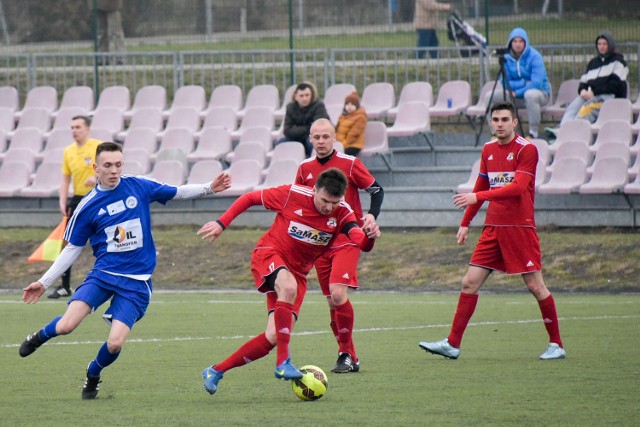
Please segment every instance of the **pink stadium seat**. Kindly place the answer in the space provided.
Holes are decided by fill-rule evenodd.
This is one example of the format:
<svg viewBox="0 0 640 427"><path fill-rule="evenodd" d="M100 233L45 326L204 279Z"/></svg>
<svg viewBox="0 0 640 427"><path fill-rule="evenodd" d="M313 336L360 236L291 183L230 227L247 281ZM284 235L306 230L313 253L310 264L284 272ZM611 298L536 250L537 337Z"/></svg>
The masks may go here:
<svg viewBox="0 0 640 427"><path fill-rule="evenodd" d="M186 129L190 131L192 135L200 128L200 120L199 111L192 107L177 107L179 108L172 109L164 130L157 133L158 141L162 139L165 133L172 129L178 129L176 128Z"/></svg>
<svg viewBox="0 0 640 427"><path fill-rule="evenodd" d="M125 151L124 156L124 162L125 166L130 162L138 164L139 171L136 175L146 174L149 170L150 164L150 155L145 149L141 148L130 148Z"/></svg>
<svg viewBox="0 0 640 427"><path fill-rule="evenodd" d="M20 162L26 164L29 168L29 172L32 173L36 170L36 154L31 150L27 148L15 148L7 151L3 159L3 163ZM62 160L61 158L58 160Z"/></svg>
<svg viewBox="0 0 640 427"><path fill-rule="evenodd" d="M61 169L61 162L52 162L50 163L42 163L37 169L34 181L30 186L23 188L20 192L21 195L25 197L51 197L57 195L58 193L62 176Z"/></svg>
<svg viewBox="0 0 640 427"><path fill-rule="evenodd" d="M628 145L622 142L612 142L610 143L606 143L600 146L600 147L595 154L595 157L593 165L589 166L587 170L588 175L591 176L593 172L596 163L602 159L610 157L623 159L625 163L625 169L628 169L630 165L630 149Z"/></svg>
<svg viewBox="0 0 640 427"><path fill-rule="evenodd" d="M266 107L253 107L246 110L239 128L231 132L232 140L239 140L243 133L250 128L261 127L265 127L272 131L274 127L274 116L273 111Z"/></svg>
<svg viewBox="0 0 640 427"><path fill-rule="evenodd" d="M628 163L625 159L618 157L607 157L605 158L596 158L593 167L593 173L590 181L580 186L579 193L584 194L590 194L611 193L623 190L628 181Z"/></svg>
<svg viewBox="0 0 640 427"><path fill-rule="evenodd" d="M467 81L459 80L445 82L440 88L436 102L429 110L431 116L444 117L448 117L458 115L464 113L471 104L472 99L471 86Z"/></svg>
<svg viewBox="0 0 640 427"><path fill-rule="evenodd" d="M192 133L189 129L181 128L174 128L166 131L164 134L158 149L158 153L163 150L172 149L179 149L184 153L185 157L194 150L194 143ZM153 154L152 153L151 158L154 159L158 156Z"/></svg>
<svg viewBox="0 0 640 427"><path fill-rule="evenodd" d="M478 177L480 166L480 158L474 162L468 180L464 183L457 185L457 193L470 193L473 189L475 185L476 181Z"/></svg>
<svg viewBox="0 0 640 427"><path fill-rule="evenodd" d="M187 85L179 88L175 93L173 102L170 109L163 111L163 117L166 121L173 113L173 111L177 109L188 108L195 110L198 115L204 110L206 102L206 95L203 87L195 85Z"/></svg>
<svg viewBox="0 0 640 427"><path fill-rule="evenodd" d="M51 117L56 118L61 111L68 108L73 108L88 112L94 109L94 94L93 89L87 86L71 86L64 92L63 97L58 110L53 112Z"/></svg>
<svg viewBox="0 0 640 427"><path fill-rule="evenodd" d="M265 172L265 179L263 183L255 187L254 190L256 190L294 183L297 171L300 163L293 159L279 159L273 161L269 168Z"/></svg>
<svg viewBox="0 0 640 427"><path fill-rule="evenodd" d="M552 163L546 168L547 174L552 173L556 165L561 159L568 158L580 158L587 165L591 163L592 153L591 155L588 145L584 141L577 140L573 141L565 141L560 147L555 154Z"/></svg>
<svg viewBox="0 0 640 427"><path fill-rule="evenodd" d="M542 139L532 139L531 141L536 146L538 153L539 161L543 161L544 165L548 165L551 157L549 146L547 141Z"/></svg>
<svg viewBox="0 0 640 427"><path fill-rule="evenodd" d="M328 114L332 122L336 124L339 116L344 106L345 97L356 90L356 88L353 84L345 83L340 83L338 84L333 84L326 90L323 101Z"/></svg>
<svg viewBox="0 0 640 427"><path fill-rule="evenodd" d="M130 92L128 88L124 86L111 86L103 89L100 94L95 110L90 113L94 114L101 109L115 109L119 111L122 116L126 110L130 110Z"/></svg>
<svg viewBox="0 0 640 427"><path fill-rule="evenodd" d="M156 180L170 185L177 186L183 185L185 183L186 173L183 163L177 160L163 160L157 162L149 176Z"/></svg>
<svg viewBox="0 0 640 427"><path fill-rule="evenodd" d="M409 102L425 102L429 107L433 105L433 91L430 83L421 81L416 82L411 82L404 85L401 91L399 99L396 106L387 111L387 117L393 119L396 117L399 106Z"/></svg>
<svg viewBox="0 0 640 427"><path fill-rule="evenodd" d="M30 108L23 111L20 119L15 130L12 132L7 132L10 138L18 129L25 128L34 128L39 130L43 134L49 130L51 125L50 113L47 109L41 108Z"/></svg>
<svg viewBox="0 0 640 427"><path fill-rule="evenodd" d="M303 145L296 141L286 141L288 142L283 142L276 145L273 150L267 152L267 157L271 159L271 163L277 160L283 160L288 159L297 161L298 163L303 161L306 157L305 152Z"/></svg>
<svg viewBox="0 0 640 427"><path fill-rule="evenodd" d="M193 164L187 180L187 184L202 184L211 181L218 175L222 172L223 168L221 163L217 160L200 160Z"/></svg>
<svg viewBox="0 0 640 427"><path fill-rule="evenodd" d="M225 160L231 164L233 164L241 160L248 159L254 160L259 163L260 169L264 168L266 161L266 151L263 145L258 142L240 142L231 153L227 154Z"/></svg>
<svg viewBox="0 0 640 427"><path fill-rule="evenodd" d="M182 165L185 172L185 178L186 176L186 172L188 169L188 163L185 152L178 148L168 148L157 151L159 152L155 154L155 159L150 157L151 161L159 162L167 160L174 160L179 161Z"/></svg>
<svg viewBox="0 0 640 427"><path fill-rule="evenodd" d="M290 85L286 90L282 99L281 105L274 113L275 120L280 121L284 119L286 112L286 108L289 103L293 101L293 95L297 86L298 85Z"/></svg>
<svg viewBox="0 0 640 427"><path fill-rule="evenodd" d="M221 159L227 154L232 151L232 143L229 131L221 127L209 127L202 130L197 146L196 150L188 154L187 158L189 162L195 162L207 160L217 160Z"/></svg>
<svg viewBox="0 0 640 427"><path fill-rule="evenodd" d="M631 103L628 99L622 98L607 99L602 105L599 112L597 120L591 126L592 133L598 133L604 123L610 120L624 120L631 123L633 114L632 111Z"/></svg>
<svg viewBox="0 0 640 427"><path fill-rule="evenodd" d="M624 144L628 147L631 145L632 139L631 124L624 120L609 120L602 125L597 135L596 140L590 148L592 153L596 153L602 146L613 143L620 143Z"/></svg>
<svg viewBox="0 0 640 427"><path fill-rule="evenodd" d="M123 112L119 108L103 107L96 110L92 118L91 123L91 128L102 129L108 131L110 136L109 140L113 141L118 133L122 130L124 125Z"/></svg>
<svg viewBox="0 0 640 427"><path fill-rule="evenodd" d="M0 129L5 133L9 133L15 129L14 110L7 107L0 107Z"/></svg>
<svg viewBox="0 0 640 427"><path fill-rule="evenodd" d="M113 136L114 136L112 132L110 130L106 129L98 128L94 126L92 126L90 132L90 137L94 139L96 139L100 141L112 141L114 140Z"/></svg>
<svg viewBox="0 0 640 427"><path fill-rule="evenodd" d="M554 154L565 141L583 141L585 144L590 145L592 136L590 124L587 120L576 119L574 120L570 120L564 123L558 130L556 140L549 148L551 153Z"/></svg>
<svg viewBox="0 0 640 427"><path fill-rule="evenodd" d="M387 113L395 104L395 89L390 83L382 82L368 84L362 93L361 104L365 110L368 118L375 119L385 117Z"/></svg>
<svg viewBox="0 0 640 427"><path fill-rule="evenodd" d="M479 118L483 119L487 111L487 107L490 101L490 95L493 89L495 82L491 81L484 84L480 92L477 103L468 107L465 114L471 118ZM502 91L502 85L499 81L496 86L495 91Z"/></svg>
<svg viewBox="0 0 640 427"><path fill-rule="evenodd" d="M27 164L20 162L9 162L5 161L0 168L0 197L11 197L19 194L20 190L27 187L30 183L30 179L31 173Z"/></svg>
<svg viewBox="0 0 640 427"><path fill-rule="evenodd" d="M19 108L19 97L18 92L16 88L12 86L2 86L0 89L0 108L8 108L15 113Z"/></svg>
<svg viewBox="0 0 640 427"><path fill-rule="evenodd" d="M166 90L163 86L157 85L147 85L149 86L144 86L137 91L134 100L132 108L124 112L124 116L125 120L131 120L138 110L152 108L157 110L164 111L166 108L167 99L166 94Z"/></svg>
<svg viewBox="0 0 640 427"><path fill-rule="evenodd" d="M202 127L202 130L195 133L196 138L199 138L203 130L211 127L220 128L220 127L224 128L229 132L236 130L238 122L237 115L237 111L228 106L221 106L219 107L212 107L207 110Z"/></svg>
<svg viewBox="0 0 640 427"><path fill-rule="evenodd" d="M365 131L365 143L364 148L360 151L359 155L364 156L369 156L377 154L384 154L389 153L390 149L389 150L387 128L383 122L375 121L371 121L366 124Z"/></svg>
<svg viewBox="0 0 640 427"><path fill-rule="evenodd" d="M71 124L73 117L80 116L80 115L85 116L87 115L88 111L80 107L64 107L57 111L53 125L51 131L45 132L44 136L47 139L53 130L67 129L71 129Z"/></svg>
<svg viewBox="0 0 640 427"><path fill-rule="evenodd" d="M46 110L48 114L50 114L57 109L58 104L57 91L54 87L48 86L38 86L29 90L23 109L15 112L15 119L20 120L24 112L27 110L35 108L41 108Z"/></svg>
<svg viewBox="0 0 640 427"><path fill-rule="evenodd" d="M162 111L156 108L144 107L146 108L140 108L135 111L126 130L117 133L117 139L121 141L125 139L129 132L138 128L146 128L151 130L155 133L160 132L163 126Z"/></svg>
<svg viewBox="0 0 640 427"><path fill-rule="evenodd" d="M554 102L542 108L542 114L546 113L556 119L561 119L566 110L566 106L574 100L578 95L578 89L580 81L579 79L571 79L562 82L558 90L557 96Z"/></svg>
<svg viewBox="0 0 640 427"><path fill-rule="evenodd" d="M137 161L126 160L122 168L122 175L131 175L135 176L144 175L146 171L142 165Z"/></svg>
<svg viewBox="0 0 640 427"><path fill-rule="evenodd" d="M7 153L16 149L27 149L32 151L34 155L39 153L42 151L43 141L41 132L35 128L24 128L16 130L11 139L11 143L8 149L4 153L0 153L0 159L4 159Z"/></svg>
<svg viewBox="0 0 640 427"><path fill-rule="evenodd" d="M542 194L569 194L575 191L585 182L586 176L586 164L583 159L574 157L567 157L559 160L548 182L538 187L538 192Z"/></svg>
<svg viewBox="0 0 640 427"><path fill-rule="evenodd" d="M626 185L623 190L625 194L640 194L640 157L637 157L635 162L633 166L628 170L629 176L633 181Z"/></svg>
<svg viewBox="0 0 640 427"><path fill-rule="evenodd" d="M238 112L238 117L244 117L249 110L257 107L261 107L269 109L273 115L278 108L280 102L278 89L275 85L266 84L262 85L259 85L252 87L247 96L245 103L244 108Z"/></svg>
<svg viewBox="0 0 640 427"><path fill-rule="evenodd" d="M232 179L232 186L223 193L227 196L240 195L252 190L260 183L262 168L257 160L251 159L242 159L235 162L227 170L233 178Z"/></svg>
<svg viewBox="0 0 640 427"><path fill-rule="evenodd" d="M123 142L125 154L128 149L144 149L150 154L156 153L158 143L156 139L156 132L147 128L137 128L129 130Z"/></svg>
<svg viewBox="0 0 640 427"><path fill-rule="evenodd" d="M387 135L391 137L404 136L410 136L427 132L431 130L430 115L428 104L421 102L410 102L400 106L394 123L391 127L387 128Z"/></svg>
<svg viewBox="0 0 640 427"><path fill-rule="evenodd" d="M242 97L242 91L240 87L236 85L219 85L221 86L216 86L211 95L208 106L205 111L201 112L201 116L204 120L210 110L216 108L229 108L234 111L234 114L241 110L243 98Z"/></svg>

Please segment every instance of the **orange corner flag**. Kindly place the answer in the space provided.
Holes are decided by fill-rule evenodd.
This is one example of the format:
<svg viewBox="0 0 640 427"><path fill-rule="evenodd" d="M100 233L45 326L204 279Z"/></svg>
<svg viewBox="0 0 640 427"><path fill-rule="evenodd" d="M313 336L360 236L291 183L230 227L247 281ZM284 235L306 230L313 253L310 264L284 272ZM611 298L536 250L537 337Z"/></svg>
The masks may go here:
<svg viewBox="0 0 640 427"><path fill-rule="evenodd" d="M68 217L64 217L63 219L56 227L53 231L31 255L27 260L28 262L47 261L54 261L60 253L62 249L63 237L67 222Z"/></svg>

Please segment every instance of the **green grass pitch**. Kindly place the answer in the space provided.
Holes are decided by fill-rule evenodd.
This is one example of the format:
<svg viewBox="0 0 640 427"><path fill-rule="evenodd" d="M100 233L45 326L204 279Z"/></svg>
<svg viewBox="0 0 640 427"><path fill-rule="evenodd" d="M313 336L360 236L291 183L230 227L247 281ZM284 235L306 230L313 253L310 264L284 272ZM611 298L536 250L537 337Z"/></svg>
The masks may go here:
<svg viewBox="0 0 640 427"><path fill-rule="evenodd" d="M275 351L263 359L226 373L214 397L202 389L201 369L227 356L247 339L263 331L266 319L263 298L257 292L157 293L144 319L135 327L118 361L103 372L100 392L96 401L82 401L79 397L86 367L109 332L100 318L102 310L88 318L73 334L52 340L25 360L18 356L18 345L28 335L65 310L65 302L44 300L32 306L21 303L17 295L0 295L0 375L3 391L0 397L0 425L35 425L62 426L94 424L117 425L261 425L374 425L397 426L438 425L633 425L640 418L640 295L555 294L568 358L562 361L539 361L548 341L536 302L529 294L483 294L463 342L461 358L454 361L427 354L417 346L418 341L439 339L447 335L457 300L457 293L360 292L351 295L356 312L355 342L363 365L360 374L329 374L338 350L329 329L326 303L318 293L309 293L292 340L292 361L298 366L311 363L324 369L330 378L327 394L316 402L302 402L294 396L289 383L273 379Z"/></svg>

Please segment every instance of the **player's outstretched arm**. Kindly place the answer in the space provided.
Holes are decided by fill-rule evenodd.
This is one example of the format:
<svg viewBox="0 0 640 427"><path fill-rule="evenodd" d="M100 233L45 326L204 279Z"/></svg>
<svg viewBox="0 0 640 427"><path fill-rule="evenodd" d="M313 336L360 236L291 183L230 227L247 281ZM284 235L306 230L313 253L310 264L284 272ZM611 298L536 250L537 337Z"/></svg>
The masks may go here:
<svg viewBox="0 0 640 427"><path fill-rule="evenodd" d="M39 282L34 282L29 285L23 289L24 292L22 300L29 304L34 304L38 302L45 291L45 288L43 284Z"/></svg>
<svg viewBox="0 0 640 427"><path fill-rule="evenodd" d="M197 233L197 235L202 235L202 240L210 240L210 243L214 243L224 230L222 226L216 221L210 221L201 227L201 228Z"/></svg>
<svg viewBox="0 0 640 427"><path fill-rule="evenodd" d="M232 183L231 176L228 172L222 172L212 181L210 187L213 192L216 193L229 189Z"/></svg>

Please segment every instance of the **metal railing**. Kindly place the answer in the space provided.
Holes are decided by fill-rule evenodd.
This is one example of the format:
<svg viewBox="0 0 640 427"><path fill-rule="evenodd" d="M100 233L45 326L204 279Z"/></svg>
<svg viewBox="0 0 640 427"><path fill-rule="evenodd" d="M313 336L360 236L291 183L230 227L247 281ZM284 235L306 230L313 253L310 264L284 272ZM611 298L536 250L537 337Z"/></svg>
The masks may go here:
<svg viewBox="0 0 640 427"><path fill-rule="evenodd" d="M260 84L274 84L284 93L289 85L306 80L313 81L318 87L321 96L334 83L352 82L360 92L369 84L383 81L393 84L398 94L405 84L412 81L430 81L435 93L445 81L461 79L470 82L474 94L478 94L483 84L494 79L497 73L498 61L494 56L486 56L474 47L438 48L439 58L416 59L417 48L326 49L290 50L148 52L131 52L118 54L98 53L42 53L7 55L0 56L0 86L8 85L16 87L23 102L28 91L35 86L48 85L55 87L60 95L71 86L84 85L94 88L97 95L105 86L126 85L133 94L144 85L164 85L170 100L178 88L184 85L202 85L209 94L215 86L226 84L239 85L245 94L254 86ZM535 46L544 57L550 82L556 90L564 80L580 77L595 50L592 44ZM640 43L626 43L618 46L618 50L625 55L630 69L629 79L630 93L634 98L640 87L640 69L637 64L640 53Z"/></svg>

